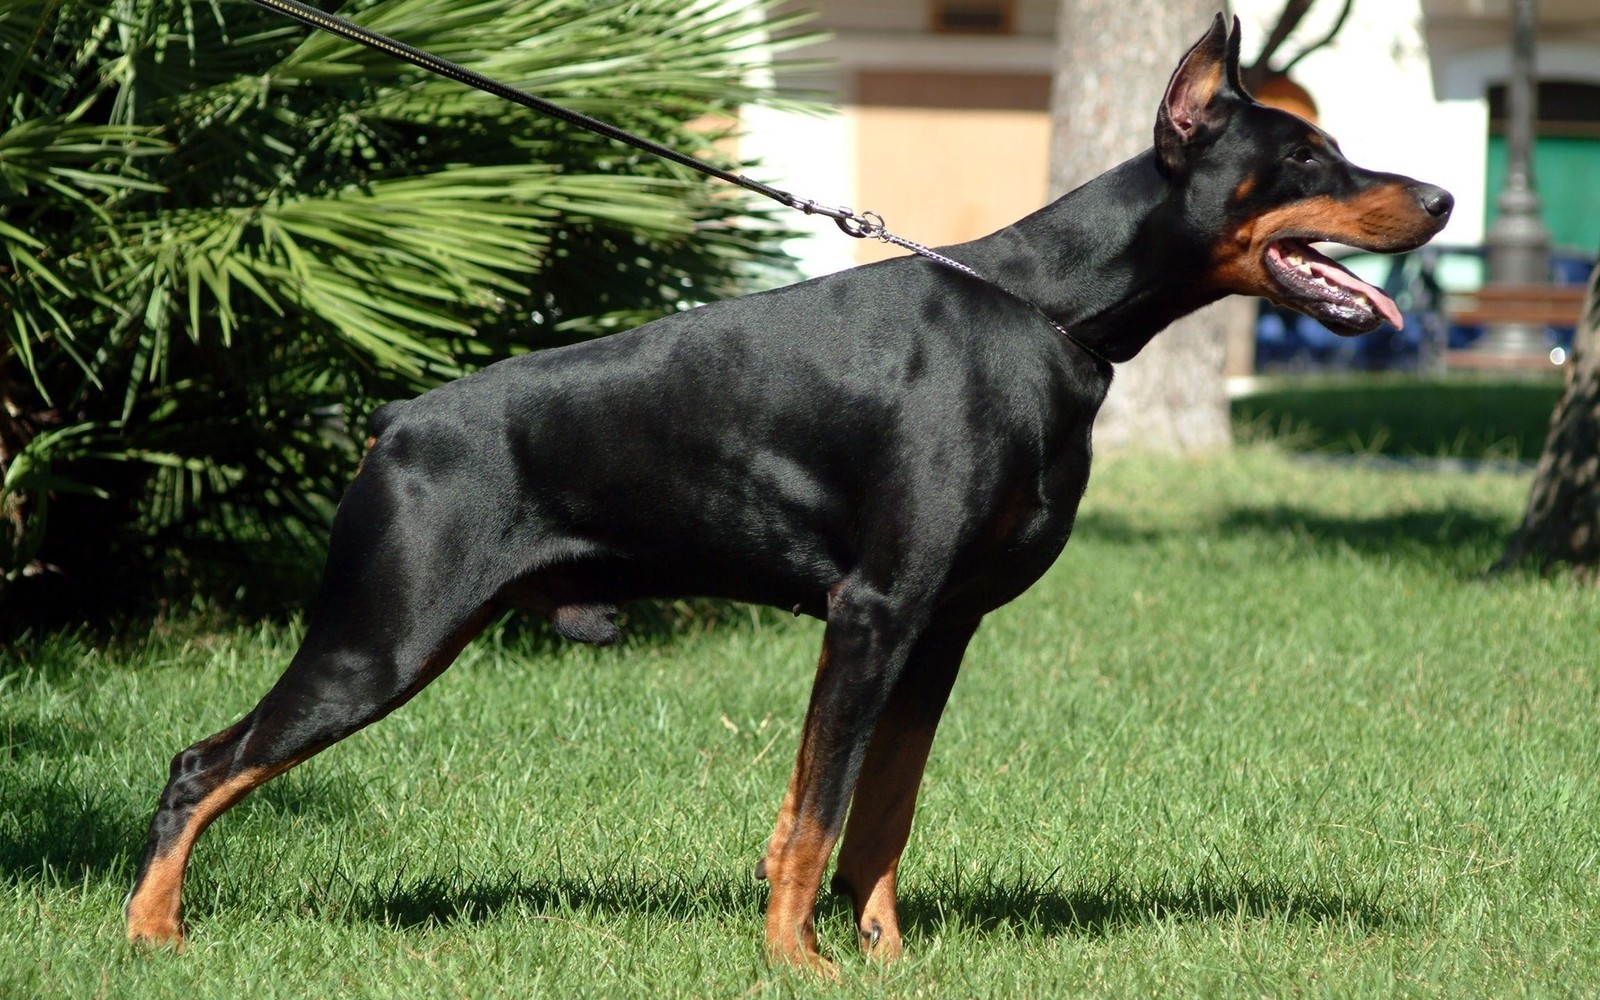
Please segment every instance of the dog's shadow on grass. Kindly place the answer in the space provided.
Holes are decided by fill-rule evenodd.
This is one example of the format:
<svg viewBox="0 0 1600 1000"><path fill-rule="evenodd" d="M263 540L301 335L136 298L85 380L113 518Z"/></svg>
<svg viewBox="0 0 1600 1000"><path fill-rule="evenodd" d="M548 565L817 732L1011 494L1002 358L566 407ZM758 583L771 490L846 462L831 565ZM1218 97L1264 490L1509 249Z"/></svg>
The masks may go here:
<svg viewBox="0 0 1600 1000"><path fill-rule="evenodd" d="M21 772L8 775L3 793L7 815L0 817L0 885L16 885L46 877L74 879L103 872L131 879L155 805L159 782L151 780L147 800L109 782L89 780L67 771ZM315 772L299 772L265 786L253 796L249 807L291 815L309 815L330 823L363 813L365 798L331 778L318 778ZM92 748L92 740L59 727L19 726L10 729L13 755L64 753Z"/></svg>
<svg viewBox="0 0 1600 1000"><path fill-rule="evenodd" d="M904 934L932 934L950 926L970 927L985 933L1020 933L1032 930L1050 936L1103 937L1154 925L1243 918L1270 922L1354 925L1371 931L1393 923L1397 918L1376 900L1275 880L1258 882L1240 875L1206 874L1181 885L1112 881L1096 884L1042 886L993 883L960 890L949 896L924 888L905 893L899 907Z"/></svg>
<svg viewBox="0 0 1600 1000"><path fill-rule="evenodd" d="M988 882L945 892L934 886L907 887L899 906L903 934L912 939L926 939L951 930L984 934L1102 937L1156 925L1242 918L1272 922L1333 924L1375 930L1397 920L1378 900L1328 892L1315 887L1215 873L1181 886L1115 882L1091 885ZM768 891L760 882L707 873L697 878L673 876L647 878L613 873L596 876L527 881L517 876L473 882L431 879L373 889L350 900L344 918L402 929L484 922L511 911L538 919L583 922L583 914L635 914L670 920L710 919L747 925L750 933L758 935ZM817 906L818 929L826 935L853 919L847 898L824 891Z"/></svg>
<svg viewBox="0 0 1600 1000"><path fill-rule="evenodd" d="M52 873L58 878L76 879L88 873L110 872L129 865L130 838L143 836L142 819L110 797L66 779L52 778L22 779L13 776L6 794L8 818L0 823L0 884L16 885Z"/></svg>
<svg viewBox="0 0 1600 1000"><path fill-rule="evenodd" d="M1500 519L1464 507L1449 504L1364 517L1337 517L1292 506L1242 507L1231 511L1219 527L1224 534L1236 536L1261 535L1284 535L1309 538L1318 546L1351 551L1364 556L1426 560L1459 556L1465 565L1479 565L1482 558L1503 548L1512 526Z"/></svg>
<svg viewBox="0 0 1600 1000"><path fill-rule="evenodd" d="M1147 545L1171 534L1197 538L1210 534L1230 538L1254 538L1286 541L1284 557L1320 553L1350 552L1360 557L1452 565L1468 576L1480 574L1503 548L1514 525L1463 506L1445 504L1363 517L1341 517L1294 505L1240 506L1227 511L1213 526L1160 529L1140 526L1116 511L1090 511L1079 517L1074 537L1116 545Z"/></svg>

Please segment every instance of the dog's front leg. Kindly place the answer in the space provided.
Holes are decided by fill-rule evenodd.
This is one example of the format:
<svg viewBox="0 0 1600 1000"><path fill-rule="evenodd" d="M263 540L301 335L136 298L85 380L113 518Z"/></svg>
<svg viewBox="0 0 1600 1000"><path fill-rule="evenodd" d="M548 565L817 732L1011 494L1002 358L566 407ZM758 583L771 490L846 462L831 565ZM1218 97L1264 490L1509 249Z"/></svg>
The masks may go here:
<svg viewBox="0 0 1600 1000"><path fill-rule="evenodd" d="M896 906L897 864L909 837L919 786L935 732L977 621L926 632L913 650L878 722L857 783L832 886L835 891L851 896L861 945L868 958L892 962L902 950Z"/></svg>
<svg viewBox="0 0 1600 1000"><path fill-rule="evenodd" d="M829 974L833 967L818 952L814 921L815 902L829 857L837 842L873 731L900 676L916 638L903 605L854 576L832 591L821 660L809 703L795 769L766 857L759 869L772 885L766 920L766 946L769 962L808 966Z"/></svg>

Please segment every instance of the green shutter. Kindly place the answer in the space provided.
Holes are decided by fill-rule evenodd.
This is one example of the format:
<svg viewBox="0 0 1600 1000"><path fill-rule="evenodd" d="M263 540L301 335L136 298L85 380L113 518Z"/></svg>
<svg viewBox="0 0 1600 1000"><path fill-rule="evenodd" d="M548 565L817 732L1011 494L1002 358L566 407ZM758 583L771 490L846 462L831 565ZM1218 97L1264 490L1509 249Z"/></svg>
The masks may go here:
<svg viewBox="0 0 1600 1000"><path fill-rule="evenodd" d="M1600 249L1600 138L1582 137L1541 137L1536 140L1534 156L1534 182L1542 203L1542 217L1551 232L1554 246L1573 248L1592 254ZM1506 174L1506 142L1503 136L1490 136L1487 169L1487 201L1486 224L1492 224L1498 214L1497 202Z"/></svg>

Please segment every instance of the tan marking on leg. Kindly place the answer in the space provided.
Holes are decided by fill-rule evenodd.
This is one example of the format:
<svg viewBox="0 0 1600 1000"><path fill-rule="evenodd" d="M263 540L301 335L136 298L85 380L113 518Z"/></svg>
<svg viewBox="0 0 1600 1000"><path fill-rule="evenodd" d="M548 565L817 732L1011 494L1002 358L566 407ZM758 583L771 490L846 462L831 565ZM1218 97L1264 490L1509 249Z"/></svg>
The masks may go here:
<svg viewBox="0 0 1600 1000"><path fill-rule="evenodd" d="M129 900L125 912L128 938L131 943L173 947L181 951L185 942L181 919L181 893L187 866L194 844L211 822L256 787L293 766L296 761L268 768L256 768L233 777L216 788L195 806L184 830L167 851L153 859Z"/></svg>
<svg viewBox="0 0 1600 1000"><path fill-rule="evenodd" d="M763 857L756 863L755 876L759 879L768 878L768 860L789 838L793 827L799 796L799 789L809 756L807 739L803 734L793 770ZM828 651L824 645L815 676L820 679L828 664ZM817 684L814 679L813 691Z"/></svg>
<svg viewBox="0 0 1600 1000"><path fill-rule="evenodd" d="M767 876L772 888L766 915L766 951L769 963L802 966L827 975L835 974L834 965L819 954L814 923L815 901L835 838L810 817L800 814L795 817L790 834L782 845L768 854Z"/></svg>
<svg viewBox="0 0 1600 1000"><path fill-rule="evenodd" d="M255 788L310 758L330 744L315 745L287 762L249 769L225 781L199 802L191 812L186 827L165 852L153 859L130 897L125 912L129 941L182 949L184 933L181 921L181 893L186 871L195 842L211 822ZM385 709L385 714L404 703L445 670L494 615L496 609L488 605L474 614L437 652L425 660L418 680ZM197 744L195 748L214 747L237 737L242 722Z"/></svg>
<svg viewBox="0 0 1600 1000"><path fill-rule="evenodd" d="M787 789L776 818L773 832L769 838L762 858L758 861L755 871L756 878L765 880L768 876L768 860L789 837L793 826L800 770L798 763L791 775Z"/></svg>
<svg viewBox="0 0 1600 1000"><path fill-rule="evenodd" d="M893 961L903 950L896 908L897 864L909 837L918 792L935 731L931 725L906 727L893 709L880 721L862 767L837 864L837 877L851 893L861 946L870 959Z"/></svg>
<svg viewBox="0 0 1600 1000"><path fill-rule="evenodd" d="M771 884L766 920L766 950L769 963L801 966L826 975L836 975L834 965L819 954L814 924L815 901L838 833L830 834L817 820L814 812L805 805L808 793L806 782L812 771L815 702L809 705L793 772L766 853L757 869ZM830 661L826 644L819 658L817 677L819 681ZM818 685L814 683L812 696L815 700Z"/></svg>
<svg viewBox="0 0 1600 1000"><path fill-rule="evenodd" d="M925 765L967 643L977 623L925 639L915 652L876 726L858 778L838 860L835 888L845 890L852 898L860 944L869 958L889 962L901 955L902 941L896 908L898 863L908 841Z"/></svg>

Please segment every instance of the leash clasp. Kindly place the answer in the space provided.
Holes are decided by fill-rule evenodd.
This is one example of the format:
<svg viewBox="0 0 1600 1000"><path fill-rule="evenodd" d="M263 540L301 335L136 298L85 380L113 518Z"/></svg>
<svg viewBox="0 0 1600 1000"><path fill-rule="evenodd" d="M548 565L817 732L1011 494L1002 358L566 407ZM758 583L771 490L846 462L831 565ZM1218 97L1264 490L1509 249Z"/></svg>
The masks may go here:
<svg viewBox="0 0 1600 1000"><path fill-rule="evenodd" d="M802 199L784 192L777 192L781 202L808 215L820 215L832 219L842 232L854 238L864 238L887 239L887 230L882 214L872 211L856 212L848 206L830 207L809 199Z"/></svg>
<svg viewBox="0 0 1600 1000"><path fill-rule="evenodd" d="M859 213L852 212L835 220L839 229L851 237L883 239L887 231L885 222L881 215L873 211L866 211Z"/></svg>
<svg viewBox="0 0 1600 1000"><path fill-rule="evenodd" d="M832 219L841 231L854 238L870 238L883 239L887 232L885 221L879 213L871 211L857 212L847 206L826 206L809 199L802 199L784 192L779 192L779 199L790 207L809 215L820 215Z"/></svg>

